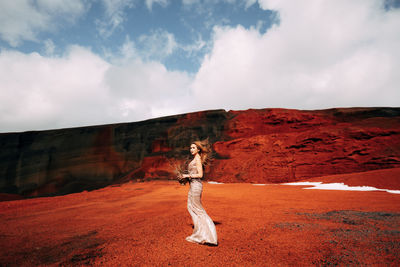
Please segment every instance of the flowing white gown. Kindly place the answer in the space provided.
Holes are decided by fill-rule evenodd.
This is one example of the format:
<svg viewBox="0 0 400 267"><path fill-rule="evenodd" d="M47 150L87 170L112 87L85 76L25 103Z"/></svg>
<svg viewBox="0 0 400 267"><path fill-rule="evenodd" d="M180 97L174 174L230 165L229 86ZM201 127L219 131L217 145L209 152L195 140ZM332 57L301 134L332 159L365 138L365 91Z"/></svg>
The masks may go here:
<svg viewBox="0 0 400 267"><path fill-rule="evenodd" d="M185 238L187 241L197 243L203 244L205 243L217 245L217 235L215 226L212 220L208 215L203 207L201 202L201 198L203 186L201 179L191 179L190 184L190 189L188 195L187 207L190 214L192 218L194 226L193 234ZM196 162L194 160L190 162L188 168L189 174L197 174Z"/></svg>

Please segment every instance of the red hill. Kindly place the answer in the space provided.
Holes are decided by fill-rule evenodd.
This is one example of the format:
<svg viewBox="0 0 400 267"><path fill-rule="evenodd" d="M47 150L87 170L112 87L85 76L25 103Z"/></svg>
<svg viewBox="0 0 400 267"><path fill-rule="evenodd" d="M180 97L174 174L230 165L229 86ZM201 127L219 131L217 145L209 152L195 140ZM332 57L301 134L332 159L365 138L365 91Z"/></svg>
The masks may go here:
<svg viewBox="0 0 400 267"><path fill-rule="evenodd" d="M55 130L0 134L0 192L14 195L33 196L64 194L95 189L123 181L164 180L174 178L174 168L171 162L184 159L189 156L188 150L191 140L208 138L212 142L215 153L211 168L207 169L206 179L224 182L278 183L328 175L342 174L400 167L400 108L347 108L312 111L279 109L268 109L226 112L222 110L207 111L178 115L139 122Z"/></svg>

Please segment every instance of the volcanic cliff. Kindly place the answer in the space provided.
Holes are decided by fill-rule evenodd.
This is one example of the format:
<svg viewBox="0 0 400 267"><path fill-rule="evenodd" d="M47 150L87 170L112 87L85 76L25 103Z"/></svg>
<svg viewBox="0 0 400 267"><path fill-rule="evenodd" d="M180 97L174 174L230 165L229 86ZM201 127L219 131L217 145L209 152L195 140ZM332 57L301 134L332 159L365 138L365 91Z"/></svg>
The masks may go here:
<svg viewBox="0 0 400 267"><path fill-rule="evenodd" d="M326 175L349 173L380 169L400 167L400 108L341 108L309 111L304 110L270 109L235 111L216 110L191 113L154 119L138 122L54 130L0 134L0 193L15 194L26 196L35 196L63 194L98 188L130 180L137 181L174 178L174 166L189 157L188 150L191 140L208 138L213 145L214 154L211 163L207 169L205 179L223 182L279 183Z"/></svg>

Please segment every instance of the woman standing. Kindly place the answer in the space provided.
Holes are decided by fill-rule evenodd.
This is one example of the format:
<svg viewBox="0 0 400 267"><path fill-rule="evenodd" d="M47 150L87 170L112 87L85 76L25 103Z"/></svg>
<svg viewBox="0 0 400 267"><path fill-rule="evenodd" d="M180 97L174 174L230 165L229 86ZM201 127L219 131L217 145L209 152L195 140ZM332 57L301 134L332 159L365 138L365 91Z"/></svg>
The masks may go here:
<svg viewBox="0 0 400 267"><path fill-rule="evenodd" d="M190 189L188 195L187 207L193 221L194 227L193 234L187 237L186 240L190 242L202 244L209 244L218 245L215 225L204 209L201 202L201 198L203 186L202 182L203 174L203 165L207 159L209 149L199 141L196 141L191 144L190 149L193 159L188 166L188 174L184 174L180 175L179 179L188 179L190 184Z"/></svg>

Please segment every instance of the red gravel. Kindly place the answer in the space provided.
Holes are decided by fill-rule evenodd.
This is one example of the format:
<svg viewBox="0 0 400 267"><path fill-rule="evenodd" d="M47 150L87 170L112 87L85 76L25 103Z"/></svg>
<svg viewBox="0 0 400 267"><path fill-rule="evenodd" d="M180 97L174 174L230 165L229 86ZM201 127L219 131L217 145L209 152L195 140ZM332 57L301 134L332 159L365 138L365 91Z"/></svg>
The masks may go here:
<svg viewBox="0 0 400 267"><path fill-rule="evenodd" d="M216 224L219 241L218 247L193 244L184 240L192 231L191 219L186 209L187 186L182 186L173 181L127 183L120 186L112 186L99 190L62 196L0 202L0 266L65 265L87 265L120 266L147 265L200 266L204 265L221 266L337 265L400 265L400 195L383 192L370 192L303 190L301 186L234 184L204 184L203 201L206 210ZM361 184L366 173L353 174ZM387 174L395 180L399 176Z"/></svg>

